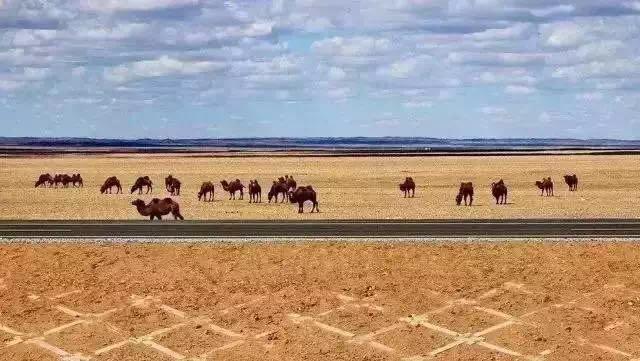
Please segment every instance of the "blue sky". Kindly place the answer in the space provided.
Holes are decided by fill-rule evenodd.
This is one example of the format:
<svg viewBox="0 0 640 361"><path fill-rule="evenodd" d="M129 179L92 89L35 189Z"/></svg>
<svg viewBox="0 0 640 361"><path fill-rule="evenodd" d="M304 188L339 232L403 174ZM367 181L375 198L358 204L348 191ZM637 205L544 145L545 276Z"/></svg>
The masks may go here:
<svg viewBox="0 0 640 361"><path fill-rule="evenodd" d="M444 137L559 137L640 139L640 1L636 0L330 0L217 1L209 0L0 0L0 119L4 136L75 136L129 138L164 138L280 136L413 136Z"/></svg>

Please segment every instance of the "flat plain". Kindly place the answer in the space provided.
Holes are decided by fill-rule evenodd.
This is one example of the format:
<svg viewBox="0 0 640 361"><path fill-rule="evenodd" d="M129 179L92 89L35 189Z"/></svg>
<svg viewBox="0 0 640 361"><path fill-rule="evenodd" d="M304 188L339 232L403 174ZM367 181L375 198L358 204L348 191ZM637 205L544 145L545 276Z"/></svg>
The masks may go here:
<svg viewBox="0 0 640 361"><path fill-rule="evenodd" d="M410 242L378 243L318 240L314 242L233 244L210 243L188 244L0 244L0 360L191 360L293 360L366 360L413 361L436 360L522 360L555 361L636 360L640 357L640 252L636 243L583 241L577 242L482 242Z"/></svg>
<svg viewBox="0 0 640 361"><path fill-rule="evenodd" d="M164 188L164 177L171 173L182 181L182 194L174 199L180 203L182 214L188 219L420 219L525 218L638 218L640 214L637 204L640 199L640 157L631 155L452 156L434 157L272 157L267 154L261 157L214 157L175 155L77 155L3 158L0 164L0 199L6 212L0 212L0 219L78 219L111 220L141 218L130 203L138 197L148 201L154 197L168 197L168 192ZM296 206L289 204L267 204L267 193L273 179L286 174L294 175L299 185L312 185L318 193L321 213L298 215ZM263 189L262 204L249 204L247 194L244 200L230 200L219 184L220 180L237 178L247 185L250 179L258 179ZM34 188L35 181L40 173L82 173L86 187L64 189ZM472 181L475 186L476 197L473 207L456 207L454 199L461 181ZM490 193L490 183L503 178L509 188L509 205L497 207ZM138 176L149 175L155 184L153 194L129 194L129 188ZM123 184L125 194L103 195L98 190L107 176L118 176ZM203 180L216 183L215 203L198 202L196 195ZM542 197L533 182L550 175L555 183L555 197ZM414 199L404 199L397 185L409 175L418 183ZM569 192L561 176L574 173L580 177L578 192Z"/></svg>

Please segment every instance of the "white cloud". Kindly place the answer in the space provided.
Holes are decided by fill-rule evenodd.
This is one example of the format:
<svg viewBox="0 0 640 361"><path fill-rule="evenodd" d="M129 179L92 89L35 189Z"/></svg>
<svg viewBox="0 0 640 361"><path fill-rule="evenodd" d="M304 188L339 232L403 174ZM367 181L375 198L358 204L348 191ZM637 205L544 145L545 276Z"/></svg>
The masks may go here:
<svg viewBox="0 0 640 361"><path fill-rule="evenodd" d="M563 48L576 46L582 44L586 39L586 29L579 24L570 22L564 22L566 23L551 24L542 30L548 33L545 36L545 44L552 47L559 47Z"/></svg>
<svg viewBox="0 0 640 361"><path fill-rule="evenodd" d="M15 80L0 79L0 90L5 91L12 91L20 88L24 86L26 82L14 81Z"/></svg>
<svg viewBox="0 0 640 361"><path fill-rule="evenodd" d="M98 11L104 11L108 12L113 11L146 11L181 7L190 6L194 6L200 3L200 0L86 0L87 8Z"/></svg>
<svg viewBox="0 0 640 361"><path fill-rule="evenodd" d="M527 95L535 93L537 90L534 88L525 86L517 85L510 85L505 87L505 92L509 94L520 95Z"/></svg>
<svg viewBox="0 0 640 361"><path fill-rule="evenodd" d="M506 109L502 107L486 106L479 109L480 112L487 115L503 115L507 113Z"/></svg>
<svg viewBox="0 0 640 361"><path fill-rule="evenodd" d="M191 75L208 72L224 68L223 64L207 61L183 61L165 56L152 60L145 60L106 69L104 73L104 78L112 82L121 83L145 78L162 77L172 75Z"/></svg>

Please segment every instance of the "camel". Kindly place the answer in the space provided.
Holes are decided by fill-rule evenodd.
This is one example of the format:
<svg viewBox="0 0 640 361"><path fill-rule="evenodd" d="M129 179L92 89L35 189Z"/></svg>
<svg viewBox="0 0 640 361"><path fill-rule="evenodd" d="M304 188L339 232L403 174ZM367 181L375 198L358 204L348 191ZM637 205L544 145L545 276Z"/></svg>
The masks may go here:
<svg viewBox="0 0 640 361"><path fill-rule="evenodd" d="M269 192L268 193L268 202L271 203L272 198L276 197L275 198L275 203L279 202L278 201L278 195L282 194L282 199L281 203L285 201L285 200L288 196L288 192L289 192L286 182L284 182L283 178L281 178L277 181L273 181L273 183Z"/></svg>
<svg viewBox="0 0 640 361"><path fill-rule="evenodd" d="M295 191L297 187L297 182L295 181L293 176L285 175L285 177L284 179L287 186L287 191Z"/></svg>
<svg viewBox="0 0 640 361"><path fill-rule="evenodd" d="M212 202L214 199L215 192L215 188L213 183L209 181L202 183L200 190L198 193L198 198L199 202L203 197L205 202ZM209 199L207 199L207 195L209 195Z"/></svg>
<svg viewBox="0 0 640 361"><path fill-rule="evenodd" d="M236 197L235 194L238 190L240 192L240 196L239 199L241 200L243 199L244 191L245 186L243 185L239 179L235 179L237 180L230 182L230 183L225 180L223 180L220 182L224 190L230 193L230 197L229 200L234 199L235 201Z"/></svg>
<svg viewBox="0 0 640 361"><path fill-rule="evenodd" d="M462 182L460 185L459 193L456 197L456 203L459 207L461 205L463 198L466 206L472 206L474 193L474 190L472 182ZM467 198L469 198L469 202L467 205Z"/></svg>
<svg viewBox="0 0 640 361"><path fill-rule="evenodd" d="M409 195L411 198L415 197L415 183L412 177L406 177L404 183L399 184L399 186L400 190L404 192L404 198L407 198Z"/></svg>
<svg viewBox="0 0 640 361"><path fill-rule="evenodd" d="M71 182L73 187L83 187L83 180L80 174L79 173L77 174L73 174L71 177Z"/></svg>
<svg viewBox="0 0 640 361"><path fill-rule="evenodd" d="M146 194L147 194L153 191L153 183L148 176L143 176L145 177L139 177L134 184L131 189L131 194L132 194L137 190L138 190L138 194L142 194L143 187L147 187L147 189Z"/></svg>
<svg viewBox="0 0 640 361"><path fill-rule="evenodd" d="M318 214L319 212L318 203L317 199L317 195L315 191L310 185L307 186L302 186L298 188L294 191L289 192L289 199L291 203L298 203L299 207L298 213L303 213L303 206L306 201L312 201L313 205L311 212L313 214L314 208Z"/></svg>
<svg viewBox="0 0 640 361"><path fill-rule="evenodd" d="M180 195L181 183L179 180L171 175L169 175L169 176L165 178L165 186L168 192L173 196L178 196Z"/></svg>
<svg viewBox="0 0 640 361"><path fill-rule="evenodd" d="M249 203L257 203L261 203L261 186L259 185L257 180L250 180L250 182L248 188L250 199Z"/></svg>
<svg viewBox="0 0 640 361"><path fill-rule="evenodd" d="M61 184L63 188L68 188L69 184L72 183L73 178L70 176L66 174L56 174L53 179L54 181L55 188L58 188L58 184Z"/></svg>
<svg viewBox="0 0 640 361"><path fill-rule="evenodd" d="M135 206L140 214L140 215L145 216L149 216L151 221L155 218L161 221L162 216L166 215L170 213L174 216L174 219L184 220L184 217L180 213L179 204L170 198L166 198L161 200L157 198L153 198L149 204L145 204L144 200L138 199L130 203Z"/></svg>
<svg viewBox="0 0 640 361"><path fill-rule="evenodd" d="M545 195L546 193L546 196L554 196L554 185L552 180L551 177L547 177L549 178L543 178L543 180L541 181L536 181L535 184L541 191L541 196Z"/></svg>
<svg viewBox="0 0 640 361"><path fill-rule="evenodd" d="M100 190L101 194L105 194L106 193L111 194L112 192L112 188L115 187L117 188L116 194L121 193L122 193L122 187L120 182L116 176L112 176L108 178L107 178L102 186Z"/></svg>
<svg viewBox="0 0 640 361"><path fill-rule="evenodd" d="M578 183L578 177L574 174L572 175L564 175L564 179L566 184L569 186L569 190L572 191L577 191Z"/></svg>
<svg viewBox="0 0 640 361"><path fill-rule="evenodd" d="M35 188L37 188L43 185L44 185L46 188L48 183L48 187L52 187L54 182L54 180L52 176L48 173L39 176L38 180L35 183Z"/></svg>
<svg viewBox="0 0 640 361"><path fill-rule="evenodd" d="M496 200L496 204L507 204L507 200L508 190L502 179L501 179L497 182L495 182L491 184L492 194Z"/></svg>

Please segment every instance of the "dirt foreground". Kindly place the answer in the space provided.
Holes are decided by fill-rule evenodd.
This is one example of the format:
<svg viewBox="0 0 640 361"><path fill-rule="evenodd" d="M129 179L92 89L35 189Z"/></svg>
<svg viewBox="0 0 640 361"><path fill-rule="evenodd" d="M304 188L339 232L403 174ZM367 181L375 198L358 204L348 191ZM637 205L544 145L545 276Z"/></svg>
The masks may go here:
<svg viewBox="0 0 640 361"><path fill-rule="evenodd" d="M0 360L432 360L632 360L640 358L640 249L635 243L565 242L390 243L318 242L297 243L231 244L0 244Z"/></svg>

